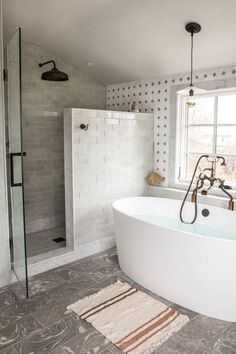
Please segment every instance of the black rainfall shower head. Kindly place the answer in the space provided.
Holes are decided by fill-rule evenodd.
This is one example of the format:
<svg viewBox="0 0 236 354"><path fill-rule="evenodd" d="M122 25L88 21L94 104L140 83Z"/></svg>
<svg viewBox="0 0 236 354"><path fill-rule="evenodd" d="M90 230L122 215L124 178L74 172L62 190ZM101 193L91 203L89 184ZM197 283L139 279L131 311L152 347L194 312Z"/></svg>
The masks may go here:
<svg viewBox="0 0 236 354"><path fill-rule="evenodd" d="M41 67L47 64L52 63L53 63L54 67L50 70L43 73L42 72L41 78L42 80L53 81L68 81L69 79L68 75L65 73L58 70L56 66L55 61L51 60L44 63L40 63L39 66L40 67Z"/></svg>

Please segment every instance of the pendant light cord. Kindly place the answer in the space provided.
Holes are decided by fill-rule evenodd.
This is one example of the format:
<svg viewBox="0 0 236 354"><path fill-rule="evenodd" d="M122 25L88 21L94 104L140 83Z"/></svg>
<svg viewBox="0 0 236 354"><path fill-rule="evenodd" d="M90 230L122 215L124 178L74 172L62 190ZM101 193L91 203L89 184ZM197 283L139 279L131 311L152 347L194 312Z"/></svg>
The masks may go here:
<svg viewBox="0 0 236 354"><path fill-rule="evenodd" d="M191 78L190 86L193 86L193 34L195 33L191 32L191 76L190 74Z"/></svg>

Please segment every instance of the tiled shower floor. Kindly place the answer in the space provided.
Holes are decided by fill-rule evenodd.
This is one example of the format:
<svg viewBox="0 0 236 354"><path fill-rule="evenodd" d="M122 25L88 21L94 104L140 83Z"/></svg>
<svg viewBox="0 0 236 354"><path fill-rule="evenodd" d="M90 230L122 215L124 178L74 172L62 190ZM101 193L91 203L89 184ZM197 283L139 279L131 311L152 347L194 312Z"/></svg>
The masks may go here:
<svg viewBox="0 0 236 354"><path fill-rule="evenodd" d="M65 238L65 228L63 227L56 227L49 229L29 234L26 235L27 255L28 257L32 257L41 254L60 248L65 246L66 242L64 241L57 243L52 240L59 237Z"/></svg>
<svg viewBox="0 0 236 354"><path fill-rule="evenodd" d="M100 354L121 353L113 345L90 325L80 319L73 313L66 310L67 305L87 295L93 294L102 288L120 279L130 283L164 302L169 303L136 284L121 271L118 265L116 251L113 249L61 267L33 277L29 280L29 285L31 296L30 300L22 299L20 293L18 285L13 284L0 290L0 354L43 354L47 353L58 354ZM230 323L206 317L171 303L180 312L189 316L191 320L184 328L155 351L156 354L231 354L236 353L236 323Z"/></svg>

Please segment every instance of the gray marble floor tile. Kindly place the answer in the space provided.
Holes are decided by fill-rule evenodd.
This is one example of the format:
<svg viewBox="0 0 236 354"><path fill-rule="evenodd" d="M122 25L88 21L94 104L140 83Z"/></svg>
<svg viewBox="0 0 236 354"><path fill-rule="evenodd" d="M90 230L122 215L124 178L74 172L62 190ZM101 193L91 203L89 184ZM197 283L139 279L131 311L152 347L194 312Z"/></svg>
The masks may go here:
<svg viewBox="0 0 236 354"><path fill-rule="evenodd" d="M214 345L213 349L213 353L216 354L231 354L236 353L236 324L234 323L228 328L216 342Z"/></svg>
<svg viewBox="0 0 236 354"><path fill-rule="evenodd" d="M55 323L51 326L44 329L28 337L24 340L17 343L14 347L18 354L37 354L50 353L54 351L58 348L62 346L71 339L75 337L79 337L80 334L85 332L86 330L82 321L77 321L70 316L62 320Z"/></svg>
<svg viewBox="0 0 236 354"><path fill-rule="evenodd" d="M13 346L11 347L6 348L2 351L0 351L1 354L17 354L17 353L14 348Z"/></svg>
<svg viewBox="0 0 236 354"><path fill-rule="evenodd" d="M115 264L110 264L103 267L102 267L90 273L89 274L92 279L97 282L100 283L112 276L116 275L120 270L119 266Z"/></svg>
<svg viewBox="0 0 236 354"><path fill-rule="evenodd" d="M75 269L81 274L86 274L97 269L98 267L98 265L93 258L93 257L90 256L90 257L84 259L80 259L80 260L69 264L69 268L73 269ZM68 268L67 266L64 266L60 268Z"/></svg>
<svg viewBox="0 0 236 354"><path fill-rule="evenodd" d="M109 349L108 349L111 353L115 354L119 354L123 353L123 352L119 350L116 346L111 343Z"/></svg>
<svg viewBox="0 0 236 354"><path fill-rule="evenodd" d="M80 294L84 292L85 290L90 288L97 284L88 276L82 276L78 279L70 280L49 291L48 295L52 297L56 300L59 300L64 298L74 293Z"/></svg>
<svg viewBox="0 0 236 354"><path fill-rule="evenodd" d="M106 349L101 353L104 354L119 354L124 353L117 348L118 347L113 346L108 349Z"/></svg>
<svg viewBox="0 0 236 354"><path fill-rule="evenodd" d="M200 351L196 348L195 347L193 351L188 348L185 348L183 344L182 346L182 343L179 343L178 340L175 340L175 337L173 337L170 339L152 353L155 354L202 354L205 352Z"/></svg>
<svg viewBox="0 0 236 354"><path fill-rule="evenodd" d="M55 270L51 270L51 271L46 272L35 276L31 278L29 278L29 283L28 281L29 286L29 290L30 296L47 291L51 290L59 285L65 283L63 279L57 275Z"/></svg>
<svg viewBox="0 0 236 354"><path fill-rule="evenodd" d="M5 288L0 289L0 309L8 305L10 305L14 303L18 300L16 295L9 287L5 287Z"/></svg>
<svg viewBox="0 0 236 354"><path fill-rule="evenodd" d="M26 298L21 286L18 282L17 282L10 284L8 287L13 293L17 300L25 299Z"/></svg>
<svg viewBox="0 0 236 354"><path fill-rule="evenodd" d="M93 288L97 288L99 290L111 285L112 284L118 281L123 281L123 280L120 275L116 274L114 275L113 275L104 279L100 282L96 282L96 284L94 280Z"/></svg>
<svg viewBox="0 0 236 354"><path fill-rule="evenodd" d="M10 346L26 337L32 333L42 328L42 327L39 323L33 316L29 315L28 315L8 324L0 329L0 352L5 351L8 346Z"/></svg>
<svg viewBox="0 0 236 354"><path fill-rule="evenodd" d="M98 265L98 266L105 267L107 265L114 264L118 265L118 258L117 253L115 249L112 249L107 252L101 254L97 256L94 260Z"/></svg>
<svg viewBox="0 0 236 354"><path fill-rule="evenodd" d="M94 269L89 269L86 272L79 264L77 265L70 265L66 267L60 268L56 270L56 274L66 281L69 280L79 279L80 278L84 276L88 276L95 271L96 271L98 265L94 266ZM92 267L90 263L90 267L92 268L93 266Z"/></svg>
<svg viewBox="0 0 236 354"><path fill-rule="evenodd" d="M63 300L59 301L56 301L49 305L47 305L33 312L32 313L32 314L40 323L44 328L49 326L69 316L71 314L70 313L66 308L69 304L67 300L63 301ZM70 302L72 303L74 302L78 299L74 299L75 300Z"/></svg>
<svg viewBox="0 0 236 354"><path fill-rule="evenodd" d="M172 353L175 354L179 353L188 354L192 353L197 354L203 354L212 353L214 344L217 339L228 328L230 324L227 322L218 320L200 315L196 315L180 332L178 332L175 336L171 338L164 344L158 349L161 354L168 354Z"/></svg>
<svg viewBox="0 0 236 354"><path fill-rule="evenodd" d="M55 300L45 292L37 295L27 300L27 299L20 300L11 305L5 307L1 309L0 314L0 329L5 327L5 326L30 314L37 309L38 309L47 304L51 303Z"/></svg>
<svg viewBox="0 0 236 354"><path fill-rule="evenodd" d="M64 296L58 297L55 301L32 312L32 315L45 327L49 326L58 321L67 317L72 314L75 314L72 311L67 309L67 306L87 296L86 292L80 291L73 291L72 293L64 291ZM75 290L74 286L72 290Z"/></svg>
<svg viewBox="0 0 236 354"><path fill-rule="evenodd" d="M82 334L82 333L78 336L69 341L55 351L51 352L54 354L101 354L107 351L110 354L109 348L111 348L111 344L109 340L105 338L105 337L95 330L91 329L90 331L87 331Z"/></svg>

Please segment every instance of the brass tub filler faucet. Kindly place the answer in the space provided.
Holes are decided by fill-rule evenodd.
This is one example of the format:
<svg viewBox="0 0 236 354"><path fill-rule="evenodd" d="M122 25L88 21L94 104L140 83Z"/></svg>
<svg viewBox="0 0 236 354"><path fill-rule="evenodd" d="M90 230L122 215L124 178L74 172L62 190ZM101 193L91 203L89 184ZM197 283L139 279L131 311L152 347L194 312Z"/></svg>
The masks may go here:
<svg viewBox="0 0 236 354"><path fill-rule="evenodd" d="M201 189L201 195L208 195L208 193L214 186L218 186L224 194L226 194L229 199L228 206L228 210L234 210L234 205L233 196L227 191L233 188L223 183L225 183L224 179L217 178L215 175L216 165L219 161L221 166L226 166L225 157L221 156L210 157L209 155L203 155L199 157L199 158L196 164L191 181L190 182L188 189L182 203L180 210L180 219L182 223L188 224L192 224L196 221L197 215L197 201L198 193ZM191 189L197 170L202 159L206 158L211 165L212 166L201 170L200 174L196 178L196 186L192 192L191 201L195 206L194 208L195 212L193 220L190 222L185 222L183 219L183 209L186 201ZM206 188L204 188L205 182L209 182Z"/></svg>

